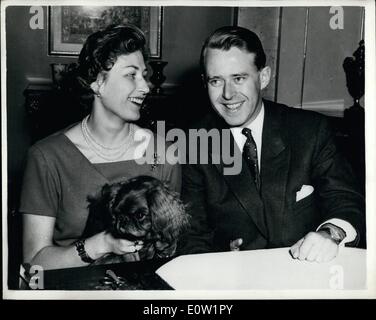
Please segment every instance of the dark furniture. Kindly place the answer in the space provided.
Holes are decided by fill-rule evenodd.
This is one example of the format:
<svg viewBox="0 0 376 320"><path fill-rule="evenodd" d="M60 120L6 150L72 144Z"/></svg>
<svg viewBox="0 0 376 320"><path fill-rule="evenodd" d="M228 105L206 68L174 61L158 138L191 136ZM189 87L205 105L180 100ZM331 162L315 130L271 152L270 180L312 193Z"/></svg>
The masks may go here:
<svg viewBox="0 0 376 320"><path fill-rule="evenodd" d="M43 282L39 287L40 289L51 290L173 290L170 286L155 273L156 270L171 259L156 259L152 260L104 265L48 270L43 272ZM32 275L27 275L21 278L21 289L32 289L27 285L31 276L37 277L40 272L40 270ZM114 281L106 272L110 270L122 281L118 282ZM35 279L33 282L36 283Z"/></svg>
<svg viewBox="0 0 376 320"><path fill-rule="evenodd" d="M68 90L60 89L55 89L52 85L44 84L29 84L24 92L26 113L27 113L30 133L32 143L33 143L71 124L80 120L85 115L86 111L80 104L80 99Z"/></svg>
<svg viewBox="0 0 376 320"><path fill-rule="evenodd" d="M80 97L73 91L64 88L58 89L49 84L29 84L24 92L26 112L28 116L31 136L33 142L43 138L76 122L80 121L89 111L87 107L89 98L84 98ZM156 121L161 120L166 121L166 129L177 126L178 120L176 116L179 111L175 111L177 104L175 102L175 88L169 90L165 90L160 94L149 94L141 111L141 118L138 122L139 125L152 129L156 129Z"/></svg>

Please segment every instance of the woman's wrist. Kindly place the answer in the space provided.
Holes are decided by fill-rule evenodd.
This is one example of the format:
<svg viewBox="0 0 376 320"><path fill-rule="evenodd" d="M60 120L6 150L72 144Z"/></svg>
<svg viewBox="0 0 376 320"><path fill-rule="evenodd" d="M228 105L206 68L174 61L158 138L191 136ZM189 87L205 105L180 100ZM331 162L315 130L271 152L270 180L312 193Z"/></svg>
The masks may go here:
<svg viewBox="0 0 376 320"><path fill-rule="evenodd" d="M74 242L74 243L77 253L80 257L83 262L88 263L93 263L95 260L90 257L87 253L85 249L85 239L80 239Z"/></svg>
<svg viewBox="0 0 376 320"><path fill-rule="evenodd" d="M107 233L103 231L87 239L86 238L85 247L86 251L89 257L95 260L110 252L111 252L110 246L108 241L108 237Z"/></svg>

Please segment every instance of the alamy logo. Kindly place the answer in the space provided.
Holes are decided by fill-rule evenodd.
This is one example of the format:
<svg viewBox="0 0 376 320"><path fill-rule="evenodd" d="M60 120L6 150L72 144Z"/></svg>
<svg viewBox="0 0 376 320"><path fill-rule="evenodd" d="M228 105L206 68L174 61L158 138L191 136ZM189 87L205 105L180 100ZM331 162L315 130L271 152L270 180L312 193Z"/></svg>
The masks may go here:
<svg viewBox="0 0 376 320"><path fill-rule="evenodd" d="M139 142L139 146L136 148L134 158L138 164L149 163L150 160L154 161L154 155L159 154L158 163L181 164L223 164L223 175L236 175L240 173L242 168L242 156L241 152L231 141L231 133L230 129L212 129L208 130L202 129L189 129L187 133L181 129L175 128L170 130L166 133L164 121L158 121L156 135L157 141L163 139L155 145L150 142L150 137L154 135L150 130L146 129L136 130L134 137L135 141ZM165 149L164 141L175 142Z"/></svg>
<svg viewBox="0 0 376 320"><path fill-rule="evenodd" d="M335 290L340 290L344 289L344 271L342 266L340 265L334 265L330 267L330 273L331 275L329 281L329 285L330 289Z"/></svg>
<svg viewBox="0 0 376 320"><path fill-rule="evenodd" d="M33 265L32 267L31 265L29 272L30 276L29 287L34 290L39 289L44 289L44 270L42 266L37 265Z"/></svg>
<svg viewBox="0 0 376 320"><path fill-rule="evenodd" d="M44 12L43 7L39 6L31 6L29 12L31 14L33 14L29 21L29 25L32 30L40 29L44 29Z"/></svg>
<svg viewBox="0 0 376 320"><path fill-rule="evenodd" d="M329 25L332 30L336 30L338 29L343 30L344 28L344 11L343 7L339 6L335 6L337 7L330 7L330 11L329 9L330 14L334 14L332 15L329 21Z"/></svg>

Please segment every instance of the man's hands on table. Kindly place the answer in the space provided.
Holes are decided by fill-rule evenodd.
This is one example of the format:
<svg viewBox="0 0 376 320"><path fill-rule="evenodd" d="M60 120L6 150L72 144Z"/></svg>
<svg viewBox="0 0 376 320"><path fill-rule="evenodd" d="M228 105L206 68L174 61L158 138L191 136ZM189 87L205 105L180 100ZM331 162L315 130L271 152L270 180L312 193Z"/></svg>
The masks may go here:
<svg viewBox="0 0 376 320"><path fill-rule="evenodd" d="M237 238L239 239L236 239L232 241L230 241L230 250L233 251L239 251L240 249L240 247L243 243L243 239L241 238Z"/></svg>
<svg viewBox="0 0 376 320"><path fill-rule="evenodd" d="M326 262L330 261L336 257L338 253L339 246L331 237L326 231L319 231L315 232L310 232L304 237L295 243L290 249L291 254L294 259L305 260L313 262Z"/></svg>
<svg viewBox="0 0 376 320"><path fill-rule="evenodd" d="M318 231L316 232L310 232L304 237L298 241L290 248L290 252L293 258L303 261L318 262L318 263L331 261L333 259L337 256L339 250L339 246L331 237L326 231ZM238 238L230 242L230 251L239 251L243 242L243 238Z"/></svg>

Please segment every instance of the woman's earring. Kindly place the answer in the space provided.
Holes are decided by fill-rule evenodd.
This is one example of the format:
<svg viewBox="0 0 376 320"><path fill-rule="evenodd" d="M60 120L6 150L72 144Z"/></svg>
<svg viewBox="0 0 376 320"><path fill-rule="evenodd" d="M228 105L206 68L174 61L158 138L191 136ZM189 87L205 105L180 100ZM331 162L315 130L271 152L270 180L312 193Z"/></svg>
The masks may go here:
<svg viewBox="0 0 376 320"><path fill-rule="evenodd" d="M100 97L101 97L101 94L99 92L99 86L97 82L93 82L90 86L95 96Z"/></svg>

